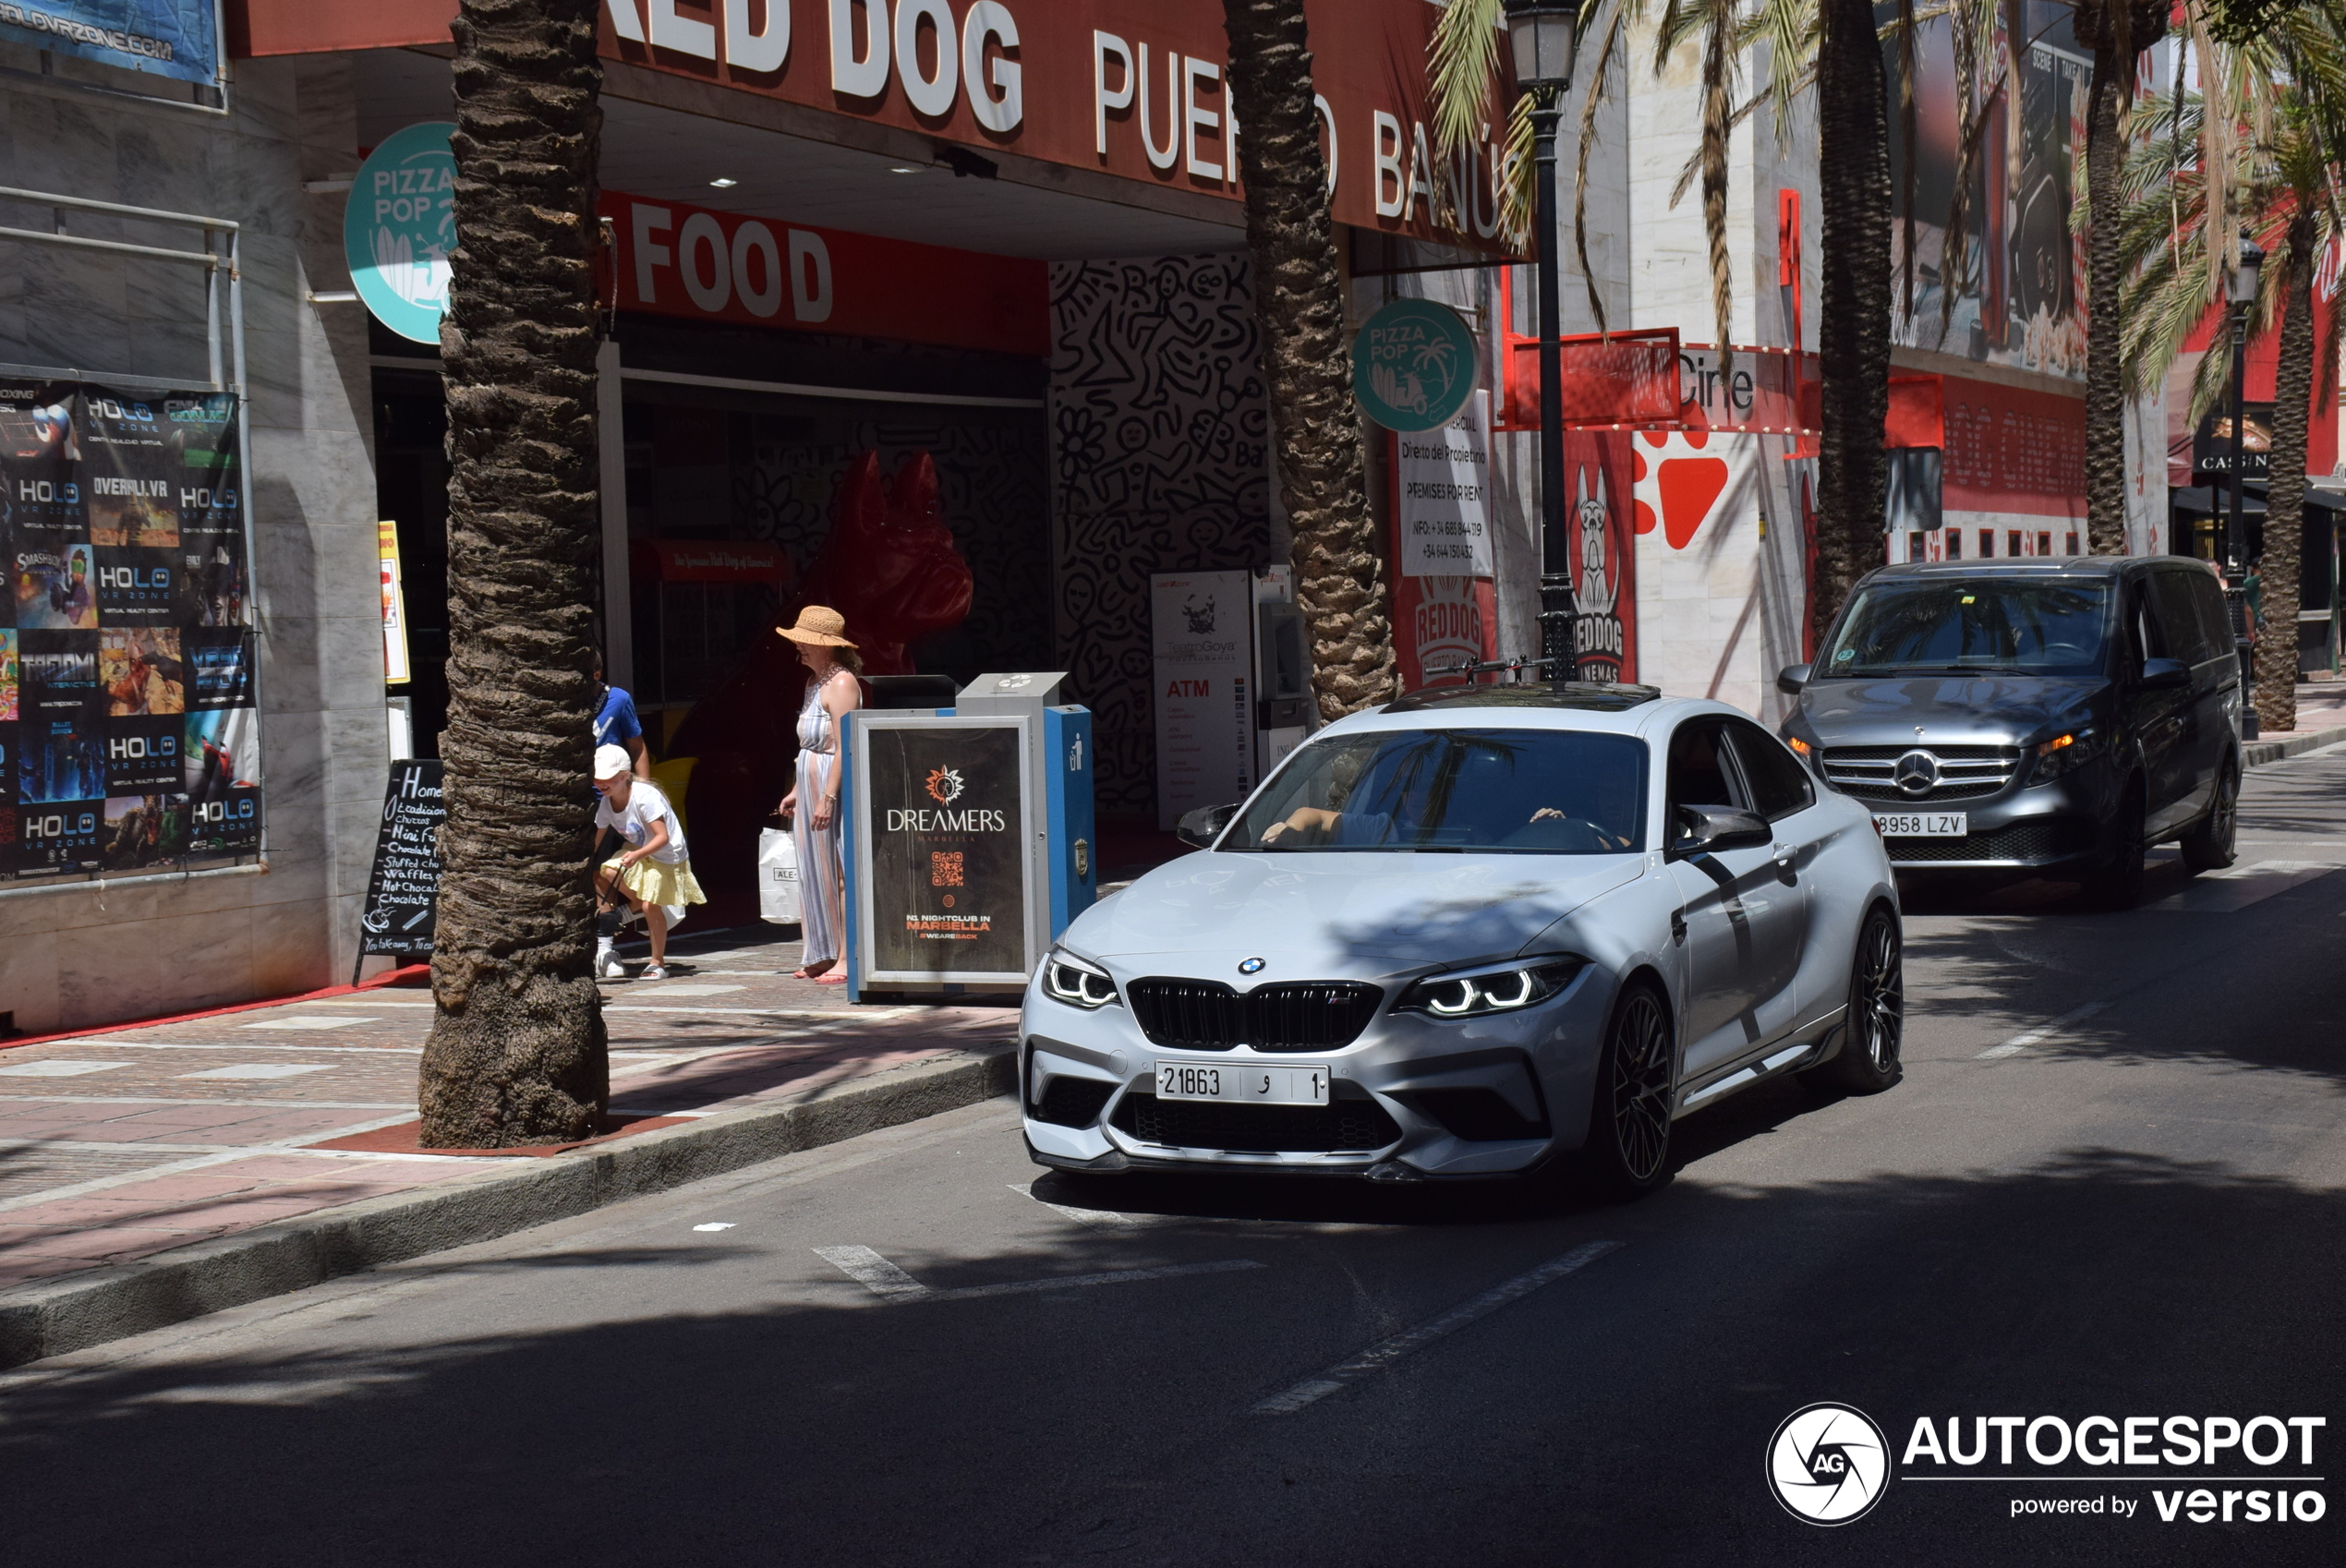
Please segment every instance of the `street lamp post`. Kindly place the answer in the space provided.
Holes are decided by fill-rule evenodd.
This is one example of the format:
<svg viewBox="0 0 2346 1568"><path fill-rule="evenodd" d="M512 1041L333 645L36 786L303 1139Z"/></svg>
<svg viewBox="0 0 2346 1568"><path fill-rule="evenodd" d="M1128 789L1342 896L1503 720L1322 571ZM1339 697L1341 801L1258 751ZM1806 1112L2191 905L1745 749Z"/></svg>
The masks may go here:
<svg viewBox="0 0 2346 1568"><path fill-rule="evenodd" d="M2244 234L2240 240L2239 261L2228 279L2228 297L2231 312L2231 371L2230 399L2231 464L2226 549L2226 573L2235 587L2245 576L2245 544L2243 494L2244 458L2244 373L2248 312L2257 296L2264 252Z"/></svg>
<svg viewBox="0 0 2346 1568"><path fill-rule="evenodd" d="M2231 379L2230 401L2231 458L2225 569L2241 629L2236 634L2242 700L2242 733L2245 740L2258 737L2258 718L2254 703L2252 613L2246 598L2246 550L2243 512L2245 345L2249 308L2256 300L2264 252L2245 233L2240 238L2238 263L2228 280L2227 293L2231 313Z"/></svg>
<svg viewBox="0 0 2346 1568"><path fill-rule="evenodd" d="M1560 294L1556 248L1555 135L1570 84L1577 45L1578 5L1549 0L1505 0L1510 45L1518 87L1533 97L1539 323L1541 500L1542 504L1541 653L1553 681L1567 680L1578 675L1577 628L1565 501L1560 352Z"/></svg>

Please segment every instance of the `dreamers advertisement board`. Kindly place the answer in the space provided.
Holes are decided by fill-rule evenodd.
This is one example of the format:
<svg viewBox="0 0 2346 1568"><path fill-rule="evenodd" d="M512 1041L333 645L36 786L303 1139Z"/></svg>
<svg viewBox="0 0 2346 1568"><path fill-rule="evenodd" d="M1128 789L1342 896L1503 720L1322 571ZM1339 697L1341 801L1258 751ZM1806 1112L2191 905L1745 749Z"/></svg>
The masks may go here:
<svg viewBox="0 0 2346 1568"><path fill-rule="evenodd" d="M260 833L259 716L254 702L247 540L239 493L236 399L217 393L132 394L81 383L0 383L0 807L14 808L13 831L0 834L0 881L92 872L169 871L192 859L257 854Z"/></svg>
<svg viewBox="0 0 2346 1568"><path fill-rule="evenodd" d="M859 748L859 834L869 838L865 897L869 926L870 971L876 979L908 981L993 979L1022 980L1029 968L1023 730L1014 717L998 724L872 725Z"/></svg>

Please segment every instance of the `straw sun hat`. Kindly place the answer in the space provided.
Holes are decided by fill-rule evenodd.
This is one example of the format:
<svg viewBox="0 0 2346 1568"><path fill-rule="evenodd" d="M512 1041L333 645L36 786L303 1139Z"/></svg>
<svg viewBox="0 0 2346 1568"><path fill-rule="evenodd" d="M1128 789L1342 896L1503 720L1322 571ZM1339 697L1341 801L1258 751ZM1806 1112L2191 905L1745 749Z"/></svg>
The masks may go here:
<svg viewBox="0 0 2346 1568"><path fill-rule="evenodd" d="M810 605L804 608L794 626L776 629L778 635L798 644L853 648L857 646L843 635L845 629L844 618L835 609L822 606Z"/></svg>

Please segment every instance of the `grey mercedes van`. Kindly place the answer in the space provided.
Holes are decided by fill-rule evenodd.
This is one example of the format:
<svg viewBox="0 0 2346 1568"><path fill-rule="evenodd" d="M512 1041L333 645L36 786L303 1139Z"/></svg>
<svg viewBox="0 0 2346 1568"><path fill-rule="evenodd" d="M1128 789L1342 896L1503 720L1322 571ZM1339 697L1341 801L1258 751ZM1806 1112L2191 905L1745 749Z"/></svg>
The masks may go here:
<svg viewBox="0 0 2346 1568"><path fill-rule="evenodd" d="M1893 864L1903 871L2037 875L2080 882L2101 907L2130 908L2140 897L2146 849L2175 839L2193 872L2231 864L2242 765L2240 671L2219 580L2208 565L2187 558L2082 558L1891 565L1863 578L1825 639L1817 663L1785 669L1778 688L1798 698L1781 732L1827 786L1869 805Z"/></svg>

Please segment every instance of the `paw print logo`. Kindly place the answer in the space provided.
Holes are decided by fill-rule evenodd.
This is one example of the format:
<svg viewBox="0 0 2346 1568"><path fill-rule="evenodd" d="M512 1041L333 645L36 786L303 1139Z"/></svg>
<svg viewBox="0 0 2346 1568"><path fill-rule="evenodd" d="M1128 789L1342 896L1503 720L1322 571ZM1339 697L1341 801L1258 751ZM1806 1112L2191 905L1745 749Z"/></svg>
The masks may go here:
<svg viewBox="0 0 2346 1568"><path fill-rule="evenodd" d="M926 792L941 805L949 806L963 792L964 781L956 770L947 766L941 766L930 771L925 781Z"/></svg>
<svg viewBox="0 0 2346 1568"><path fill-rule="evenodd" d="M1651 533L1659 524L1671 550L1684 549L1690 544L1727 488L1731 470L1724 457L1704 452L1711 436L1708 430L1694 429L1670 432L1640 432L1633 457L1633 476L1636 482L1635 529L1640 535ZM1651 458L1643 447L1659 449Z"/></svg>

